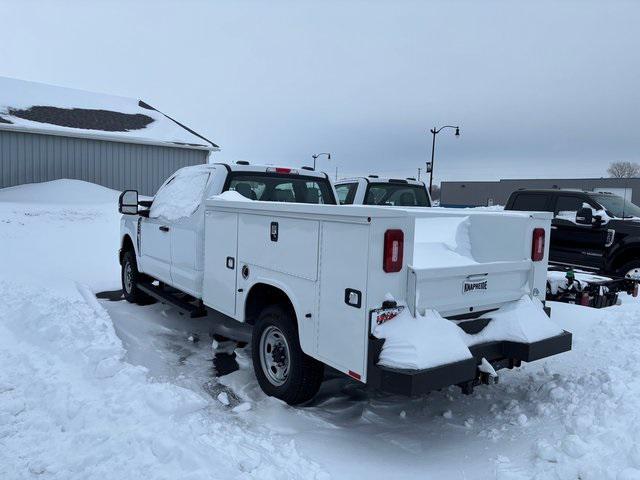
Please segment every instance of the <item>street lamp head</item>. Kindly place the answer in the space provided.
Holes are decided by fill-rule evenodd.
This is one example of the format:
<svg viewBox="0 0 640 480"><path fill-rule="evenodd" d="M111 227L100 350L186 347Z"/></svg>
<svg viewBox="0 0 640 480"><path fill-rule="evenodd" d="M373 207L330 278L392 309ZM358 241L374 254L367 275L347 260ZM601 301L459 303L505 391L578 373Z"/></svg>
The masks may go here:
<svg viewBox="0 0 640 480"><path fill-rule="evenodd" d="M459 127L456 127L455 132L455 136L458 137L460 136L460 131Z"/></svg>

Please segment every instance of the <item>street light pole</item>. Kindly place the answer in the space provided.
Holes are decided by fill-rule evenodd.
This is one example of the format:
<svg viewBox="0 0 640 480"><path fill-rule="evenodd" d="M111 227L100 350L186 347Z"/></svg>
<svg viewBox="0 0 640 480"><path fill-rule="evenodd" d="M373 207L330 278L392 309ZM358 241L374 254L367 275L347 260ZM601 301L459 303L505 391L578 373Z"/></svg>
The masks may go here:
<svg viewBox="0 0 640 480"><path fill-rule="evenodd" d="M327 156L327 160L329 160L331 159L331 155L332 154L324 152L326 153L313 154L312 156L313 160L313 168L315 172L316 166L316 162L317 158L323 155L325 155Z"/></svg>
<svg viewBox="0 0 640 480"><path fill-rule="evenodd" d="M429 186L429 192L431 195L432 191L433 176L434 164L435 148L436 136L440 131L444 129L449 128L455 129L455 136L458 137L460 136L460 131L459 126L454 126L446 125L439 128L434 127L430 131L433 136L432 143L431 162Z"/></svg>

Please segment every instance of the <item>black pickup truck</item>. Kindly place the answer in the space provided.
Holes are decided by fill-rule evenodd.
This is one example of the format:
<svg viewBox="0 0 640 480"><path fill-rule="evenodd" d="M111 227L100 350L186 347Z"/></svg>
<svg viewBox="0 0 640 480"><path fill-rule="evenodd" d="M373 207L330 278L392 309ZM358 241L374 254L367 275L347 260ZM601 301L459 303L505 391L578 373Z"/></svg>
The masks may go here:
<svg viewBox="0 0 640 480"><path fill-rule="evenodd" d="M561 189L538 190L524 189L511 193L504 210L535 211L545 211L554 213L551 230L549 261L558 268L579 269L613 278L611 282L598 284L598 288L605 285L608 291L626 291L630 293L637 290L636 283L628 279L640 279L640 207L621 197L610 193Z"/></svg>

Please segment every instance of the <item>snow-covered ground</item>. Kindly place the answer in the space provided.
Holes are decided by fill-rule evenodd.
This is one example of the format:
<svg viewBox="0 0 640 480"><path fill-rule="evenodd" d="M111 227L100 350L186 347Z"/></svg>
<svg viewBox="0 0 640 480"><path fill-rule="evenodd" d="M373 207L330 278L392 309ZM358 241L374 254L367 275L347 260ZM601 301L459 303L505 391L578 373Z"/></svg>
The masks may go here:
<svg viewBox="0 0 640 480"><path fill-rule="evenodd" d="M600 310L552 303L553 321L574 333L574 350L512 371L500 371L499 385L478 388L473 396L463 396L454 388L411 399L369 391L354 381L330 372L313 405L295 409L263 395L255 381L247 351L237 351L237 371L223 376L232 357L218 354L215 364L209 333L213 318L191 320L160 304L140 308L119 300L116 292L108 299L96 300L94 293L119 289L117 193L80 182L63 181L0 190L0 413L0 479L40 478L45 479L302 478L545 479L640 479L640 303L626 297L621 306Z"/></svg>

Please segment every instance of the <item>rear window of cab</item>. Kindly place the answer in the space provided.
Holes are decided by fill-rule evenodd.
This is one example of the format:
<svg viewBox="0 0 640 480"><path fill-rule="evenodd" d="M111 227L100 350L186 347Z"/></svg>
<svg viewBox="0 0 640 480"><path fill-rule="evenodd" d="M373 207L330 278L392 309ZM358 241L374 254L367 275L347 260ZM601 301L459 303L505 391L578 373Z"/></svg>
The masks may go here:
<svg viewBox="0 0 640 480"><path fill-rule="evenodd" d="M330 184L326 179L303 176L284 175L256 172L258 173L236 173L231 175L225 190L235 191L252 200L297 203L324 204L335 204L335 197Z"/></svg>
<svg viewBox="0 0 640 480"><path fill-rule="evenodd" d="M431 207L425 186L408 184L394 183L370 183L368 187L364 202L367 205L401 206L412 207Z"/></svg>

